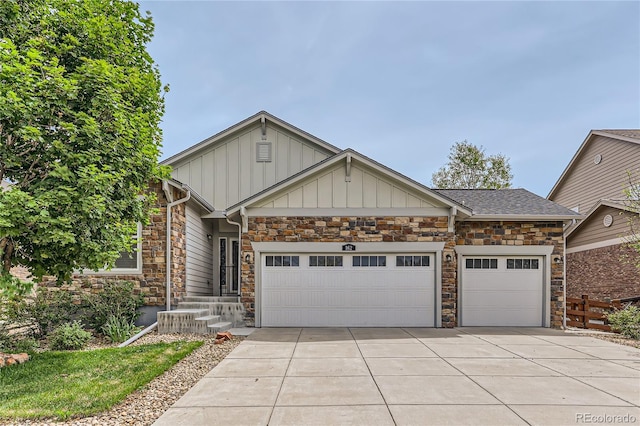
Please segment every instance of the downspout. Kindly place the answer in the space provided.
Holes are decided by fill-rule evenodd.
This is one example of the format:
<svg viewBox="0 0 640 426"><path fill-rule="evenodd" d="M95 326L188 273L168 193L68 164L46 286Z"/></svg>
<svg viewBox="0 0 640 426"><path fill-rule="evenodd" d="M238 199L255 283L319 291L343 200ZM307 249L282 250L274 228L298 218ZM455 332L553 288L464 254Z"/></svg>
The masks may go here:
<svg viewBox="0 0 640 426"><path fill-rule="evenodd" d="M171 230L172 208L177 205L187 202L191 197L191 191L183 187L179 187L167 181L163 181L163 188L168 201L173 198L168 187L170 185L176 188L186 191L186 196L180 199L167 204L166 213L166 311L171 311L171 252L172 254L171 245Z"/></svg>

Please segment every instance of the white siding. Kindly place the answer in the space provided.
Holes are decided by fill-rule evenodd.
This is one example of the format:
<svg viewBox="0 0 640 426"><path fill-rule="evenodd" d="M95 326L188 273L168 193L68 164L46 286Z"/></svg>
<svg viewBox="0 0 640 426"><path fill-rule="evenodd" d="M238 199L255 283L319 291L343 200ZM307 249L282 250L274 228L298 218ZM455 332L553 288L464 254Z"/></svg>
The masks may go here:
<svg viewBox="0 0 640 426"><path fill-rule="evenodd" d="M186 289L187 295L194 295L209 296L213 295L213 262L212 241L208 241L207 234L213 235L212 226L207 222L200 219L201 213L198 208L189 203L186 209Z"/></svg>
<svg viewBox="0 0 640 426"><path fill-rule="evenodd" d="M271 208L410 208L419 208L440 207L441 205L434 201L425 199L424 195L419 194L415 191L363 167L351 166L351 182L346 181L345 166L342 164L329 171L324 171L322 175L312 177L291 188L286 193L280 192L262 203L260 207Z"/></svg>
<svg viewBox="0 0 640 426"><path fill-rule="evenodd" d="M310 166L327 158L331 153L315 144L299 137L267 121L267 142L272 143L272 162L256 162L256 143L263 141L260 124L241 132L234 134L210 147L181 160L173 165L173 177L193 188L218 210L222 210L293 175Z"/></svg>

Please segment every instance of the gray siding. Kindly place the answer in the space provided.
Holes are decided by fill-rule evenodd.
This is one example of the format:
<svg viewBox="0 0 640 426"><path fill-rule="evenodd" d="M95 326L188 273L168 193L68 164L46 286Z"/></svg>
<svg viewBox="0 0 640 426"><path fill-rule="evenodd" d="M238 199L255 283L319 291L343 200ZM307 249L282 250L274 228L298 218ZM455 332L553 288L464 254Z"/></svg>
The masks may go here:
<svg viewBox="0 0 640 426"><path fill-rule="evenodd" d="M309 141L300 138L268 121L267 126L267 142L272 142L272 162L256 162L256 143L263 141L261 128L259 124L232 135L210 147L180 161L173 165L173 177L191 187L218 210L223 210L252 195L302 170L327 158L332 153Z"/></svg>
<svg viewBox="0 0 640 426"><path fill-rule="evenodd" d="M414 190L409 189L371 169L354 165L351 169L350 182L346 181L345 164L338 164L333 169L323 171L320 175L313 176L297 185L264 201L260 206L266 208L422 208L436 207L433 201L427 200Z"/></svg>
<svg viewBox="0 0 640 426"><path fill-rule="evenodd" d="M571 209L579 206L579 212L583 214L589 211L600 199L619 200L624 198L623 189L628 187L627 171L637 169L640 164L640 144L599 136L594 136L577 159L561 185L556 191L551 200ZM599 165L594 163L594 157L598 154L602 155L602 160Z"/></svg>
<svg viewBox="0 0 640 426"><path fill-rule="evenodd" d="M629 235L630 231L628 214L620 214L620 210L606 206L603 206L588 218L586 223L582 224L581 228L571 234L567 240L567 248L569 249L610 240ZM609 227L603 226L603 219L607 214L611 215L613 219L613 224Z"/></svg>
<svg viewBox="0 0 640 426"><path fill-rule="evenodd" d="M186 291L188 295L199 296L209 296L213 295L213 241L208 241L207 234L213 235L213 227L209 222L203 221L200 217L202 213L199 208L189 203L186 209Z"/></svg>

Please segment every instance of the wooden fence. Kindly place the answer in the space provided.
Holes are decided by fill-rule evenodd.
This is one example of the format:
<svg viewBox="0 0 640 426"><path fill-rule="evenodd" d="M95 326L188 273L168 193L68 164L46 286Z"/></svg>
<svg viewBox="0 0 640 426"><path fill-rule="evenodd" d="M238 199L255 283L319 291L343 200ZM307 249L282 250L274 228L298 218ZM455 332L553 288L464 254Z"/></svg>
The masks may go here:
<svg viewBox="0 0 640 426"><path fill-rule="evenodd" d="M566 325L580 328L591 329L595 329L605 331L612 331L607 321L606 314L618 309L622 308L621 302L617 300L610 302L603 302L595 300L590 300L586 294L579 298L567 298L566 303Z"/></svg>

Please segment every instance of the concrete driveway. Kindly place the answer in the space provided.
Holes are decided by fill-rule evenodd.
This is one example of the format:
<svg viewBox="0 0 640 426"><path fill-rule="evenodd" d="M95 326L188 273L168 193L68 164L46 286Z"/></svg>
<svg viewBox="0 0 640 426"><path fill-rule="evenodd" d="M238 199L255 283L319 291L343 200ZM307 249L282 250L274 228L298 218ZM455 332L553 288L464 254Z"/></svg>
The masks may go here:
<svg viewBox="0 0 640 426"><path fill-rule="evenodd" d="M540 328L467 328L449 329L415 328L288 328L284 329L258 329L166 412L155 425L329 425L333 424L400 425L505 425L640 424L640 350L581 335Z"/></svg>

